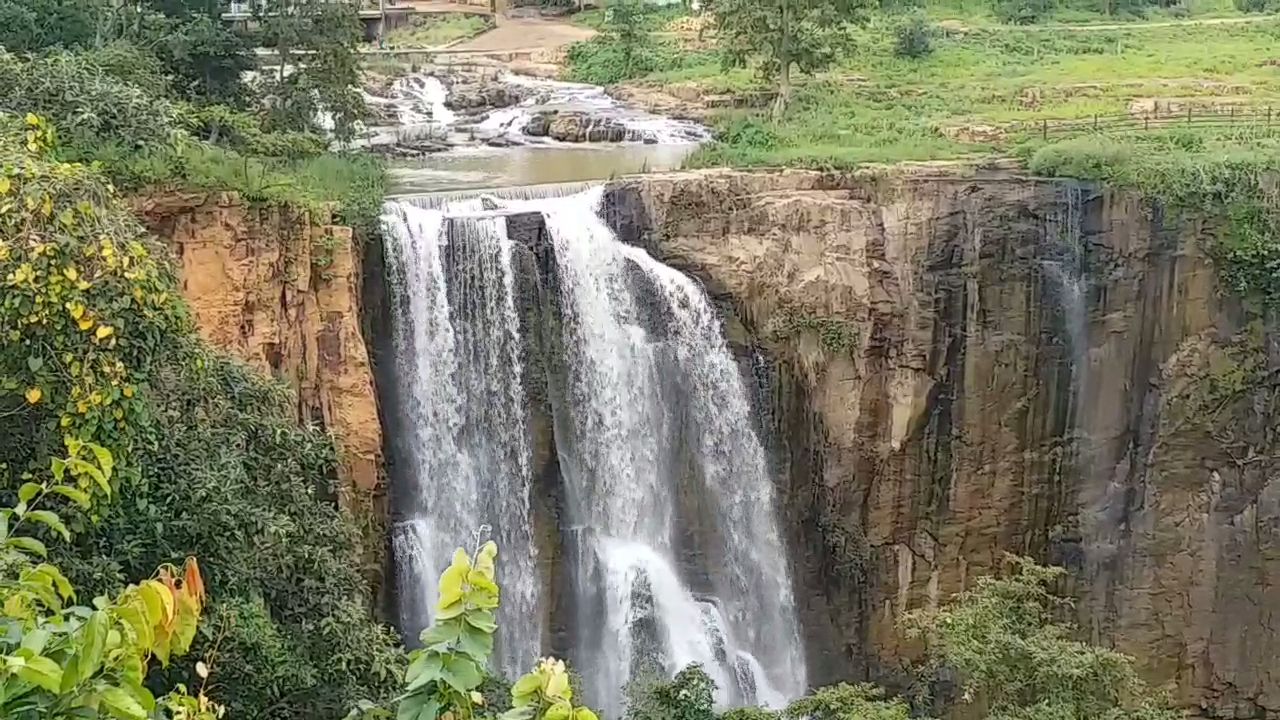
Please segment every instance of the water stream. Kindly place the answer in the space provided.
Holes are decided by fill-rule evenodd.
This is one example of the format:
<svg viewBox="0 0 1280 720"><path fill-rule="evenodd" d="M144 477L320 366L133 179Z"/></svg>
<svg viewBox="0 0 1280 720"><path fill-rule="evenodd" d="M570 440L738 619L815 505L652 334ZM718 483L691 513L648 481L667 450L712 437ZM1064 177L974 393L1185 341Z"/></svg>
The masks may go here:
<svg viewBox="0 0 1280 720"><path fill-rule="evenodd" d="M394 478L412 499L397 506L394 550L399 571L401 625L410 636L429 621L435 580L455 545L466 544L479 523L492 525L502 547L501 670L514 675L544 652L542 619L550 613L546 574L539 575L530 506L529 383L545 381L565 506L560 516L576 617L556 619L572 628L570 660L583 675L590 697L610 718L621 716L626 683L645 674L671 675L691 663L700 663L717 683L720 706L761 704L778 707L805 689L805 670L785 549L779 534L773 484L740 371L725 341L719 317L699 283L617 239L601 217L601 186L558 197L492 199L436 196L388 203L384 219L390 283L395 304L395 364L413 449L406 478ZM506 214L541 213L555 264L548 277L538 278L548 293L546 327L521 327L515 243L507 235ZM557 356L526 365L520 358L532 335L550 330L556 337L541 350ZM705 545L692 553L681 530L698 527ZM679 498L702 497L697 513Z"/></svg>
<svg viewBox="0 0 1280 720"><path fill-rule="evenodd" d="M450 149L418 158L396 160L389 169L393 195L409 195L448 190L605 179L619 175L676 169L711 134L703 125L665 117L620 104L597 86L501 73L492 83L524 98L513 105L470 116L449 108L450 86L435 75L418 73L397 79L383 95L366 94L366 101L395 123L370 128L366 142L371 145L391 144L428 138ZM563 142L544 135L530 135L524 130L535 117L561 113L578 114L620 128L620 142Z"/></svg>

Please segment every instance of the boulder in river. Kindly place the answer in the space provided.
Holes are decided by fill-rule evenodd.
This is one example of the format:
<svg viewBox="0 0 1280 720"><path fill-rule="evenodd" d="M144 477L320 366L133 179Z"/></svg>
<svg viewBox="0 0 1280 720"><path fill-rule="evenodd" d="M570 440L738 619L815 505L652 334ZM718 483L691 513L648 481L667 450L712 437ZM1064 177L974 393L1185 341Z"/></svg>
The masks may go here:
<svg viewBox="0 0 1280 720"><path fill-rule="evenodd" d="M627 135L627 128L618 121L610 118L589 116L582 113L561 113L553 118L548 126L547 135L562 142L619 142L625 140Z"/></svg>

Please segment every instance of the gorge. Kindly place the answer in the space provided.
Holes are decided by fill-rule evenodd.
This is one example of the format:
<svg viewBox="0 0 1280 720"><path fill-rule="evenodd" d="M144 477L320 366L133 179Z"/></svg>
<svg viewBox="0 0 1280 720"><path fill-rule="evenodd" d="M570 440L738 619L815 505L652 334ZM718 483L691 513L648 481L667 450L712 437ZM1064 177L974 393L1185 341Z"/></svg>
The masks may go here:
<svg viewBox="0 0 1280 720"><path fill-rule="evenodd" d="M1280 709L1280 679L1269 662L1280 642L1270 617L1278 599L1266 579L1276 568L1275 397L1271 333L1222 283L1207 250L1223 227L1215 218L1172 214L1157 201L1103 187L1025 177L1005 170L928 168L888 173L698 172L647 175L604 183L599 215L617 239L698 280L722 324L772 486L809 685L866 677L891 684L919 649L894 627L904 611L935 605L998 567L1005 551L1029 555L1070 569L1063 592L1073 596L1089 639L1136 655L1142 671L1197 717L1261 718ZM448 223L473 249L462 286L415 285L468 306L470 321L452 327L469 362L521 370L523 401L503 373L446 388L460 398L491 397L479 415L454 418L461 428L490 429L492 419L521 414L528 429L521 437L486 436L476 467L527 463L530 523L527 538L491 520L492 506L520 500L493 487L473 497L447 496L472 515L460 519L461 543L484 521L509 548L526 543L537 549L530 594L539 609L540 647L575 658L580 600L570 568L583 557L573 532L583 501L571 495L567 457L584 463L614 460L560 445L580 432L553 408L572 354L549 345L566 331L549 323L558 293L541 294L536 279L562 278L556 250L556 199L495 199L479 213L476 197L414 209L420 241ZM349 318L362 317L388 462L390 517L408 516L399 494L409 440L396 344L397 273L390 240L353 249ZM691 486L659 499L680 522L669 548L684 599L719 606L739 644L727 595L705 571L730 566L718 555L714 507ZM680 362L672 309L649 267L628 264L637 324L647 333L666 333L671 356L644 362ZM697 479L697 447L679 448L667 478ZM185 221L198 236L220 221L196 209ZM696 392L659 385L656 390L693 406ZM218 240L252 257L262 252L230 237ZM338 402L373 410L371 399L349 394ZM635 452L627 436L601 451ZM772 683L788 681L760 660ZM653 369L630 357L629 373ZM588 394L576 401L622 401ZM445 266L468 259L444 254ZM633 256L620 246L607 257Z"/></svg>

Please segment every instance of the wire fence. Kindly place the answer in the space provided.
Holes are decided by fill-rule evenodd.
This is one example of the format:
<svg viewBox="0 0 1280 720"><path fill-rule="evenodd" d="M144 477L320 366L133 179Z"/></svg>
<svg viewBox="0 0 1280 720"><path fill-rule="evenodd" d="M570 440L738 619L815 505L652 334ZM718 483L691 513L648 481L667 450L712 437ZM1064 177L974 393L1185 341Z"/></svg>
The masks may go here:
<svg viewBox="0 0 1280 720"><path fill-rule="evenodd" d="M1138 114L1093 115L1089 117L1068 119L1044 119L1023 123L1018 129L1027 135L1038 135L1047 140L1051 137L1091 133L1103 133L1160 130L1182 127L1191 128L1213 128L1234 127L1264 129L1280 129L1280 111L1273 111L1272 107L1260 108L1253 107L1207 108L1189 108L1184 111L1154 111Z"/></svg>

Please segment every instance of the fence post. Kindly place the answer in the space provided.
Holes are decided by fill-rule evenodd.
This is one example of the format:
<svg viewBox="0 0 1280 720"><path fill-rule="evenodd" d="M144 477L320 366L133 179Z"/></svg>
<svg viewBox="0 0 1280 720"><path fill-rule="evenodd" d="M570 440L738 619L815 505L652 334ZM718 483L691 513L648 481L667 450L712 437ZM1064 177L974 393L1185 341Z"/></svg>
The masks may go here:
<svg viewBox="0 0 1280 720"><path fill-rule="evenodd" d="M1268 106L1267 111L1267 126L1269 129L1271 125L1272 115L1272 110L1271 106Z"/></svg>
<svg viewBox="0 0 1280 720"><path fill-rule="evenodd" d="M1192 121L1192 109L1190 105L1188 105L1187 110L1187 124L1190 125Z"/></svg>
<svg viewBox="0 0 1280 720"><path fill-rule="evenodd" d="M1144 130L1150 130L1150 113L1144 113Z"/></svg>
<svg viewBox="0 0 1280 720"><path fill-rule="evenodd" d="M1042 119L1042 126L1041 128L1042 132L1042 140L1047 140L1047 119Z"/></svg>
<svg viewBox="0 0 1280 720"><path fill-rule="evenodd" d="M1099 124L1098 121L1098 116L1096 112L1093 116L1093 130L1096 132L1098 129Z"/></svg>

